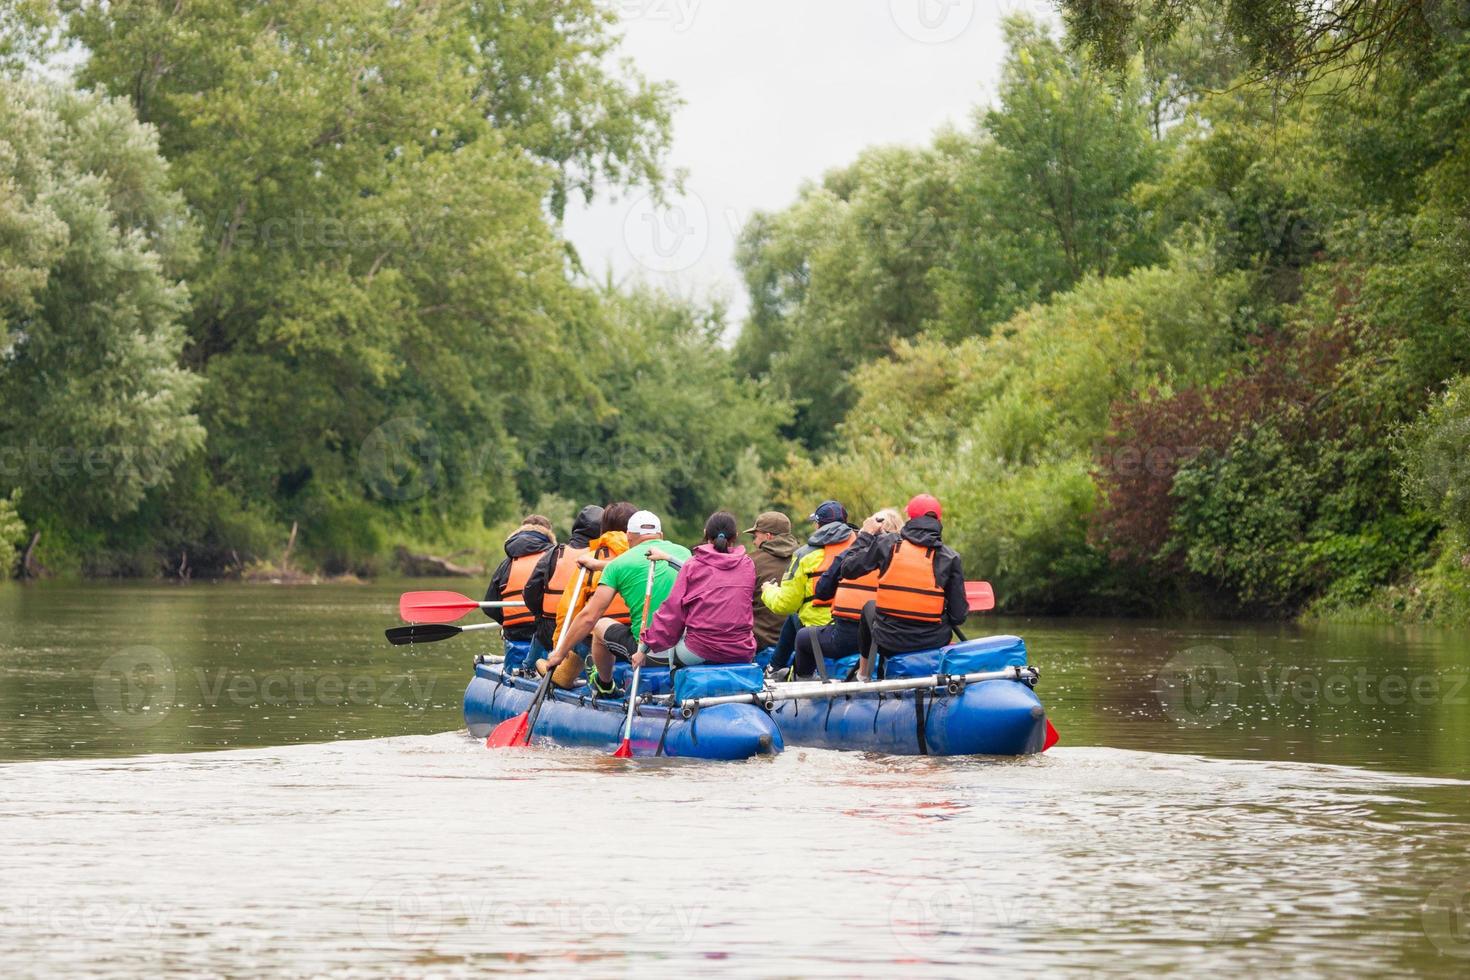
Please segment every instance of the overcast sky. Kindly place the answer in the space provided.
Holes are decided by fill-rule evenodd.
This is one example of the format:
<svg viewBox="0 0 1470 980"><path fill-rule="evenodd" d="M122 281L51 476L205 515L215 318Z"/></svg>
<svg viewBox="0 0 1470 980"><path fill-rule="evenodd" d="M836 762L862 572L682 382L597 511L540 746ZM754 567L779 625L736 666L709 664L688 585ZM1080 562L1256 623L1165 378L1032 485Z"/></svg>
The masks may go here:
<svg viewBox="0 0 1470 980"><path fill-rule="evenodd" d="M565 230L594 275L611 270L620 281L647 278L681 294L720 294L731 302L736 324L747 306L733 258L736 235L752 211L777 209L792 201L801 184L853 159L864 146L885 143L923 144L945 122L968 127L971 108L993 96L1002 52L1000 21L1012 11L1056 21L1050 0L604 0L621 13L625 37L622 51L651 79L673 81L686 103L675 118L671 165L687 170L687 195L666 210L654 208L642 193L569 209Z"/></svg>

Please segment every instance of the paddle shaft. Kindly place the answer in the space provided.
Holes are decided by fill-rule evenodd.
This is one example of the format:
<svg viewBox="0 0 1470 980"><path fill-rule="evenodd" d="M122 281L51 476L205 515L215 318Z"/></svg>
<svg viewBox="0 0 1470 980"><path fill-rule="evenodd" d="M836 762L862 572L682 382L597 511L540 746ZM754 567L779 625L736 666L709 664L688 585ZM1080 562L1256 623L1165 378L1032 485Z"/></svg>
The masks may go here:
<svg viewBox="0 0 1470 980"><path fill-rule="evenodd" d="M787 683L750 694L694 699L681 705L699 709L725 704L760 703L791 700L807 700L848 696L858 694L930 689L946 687L953 682L961 682L966 685L990 680L1009 680L1032 683L1039 678L1039 668L1012 666L999 671L980 672L963 675L936 675L920 678L906 678L869 682L831 683Z"/></svg>
<svg viewBox="0 0 1470 980"><path fill-rule="evenodd" d="M549 667L539 686L528 714L527 737L528 743L550 687L554 670ZM560 637L558 639L558 646L565 639L570 630L571 623L576 614L581 594L588 570L579 566L572 597Z"/></svg>
<svg viewBox="0 0 1470 980"><path fill-rule="evenodd" d="M644 599L642 623L638 648L639 653L647 654L646 634L651 620L650 609L657 564L649 559ZM625 745L631 739L631 730L635 713L637 693L641 674L641 664L637 664L634 668L628 699L628 707L622 741Z"/></svg>

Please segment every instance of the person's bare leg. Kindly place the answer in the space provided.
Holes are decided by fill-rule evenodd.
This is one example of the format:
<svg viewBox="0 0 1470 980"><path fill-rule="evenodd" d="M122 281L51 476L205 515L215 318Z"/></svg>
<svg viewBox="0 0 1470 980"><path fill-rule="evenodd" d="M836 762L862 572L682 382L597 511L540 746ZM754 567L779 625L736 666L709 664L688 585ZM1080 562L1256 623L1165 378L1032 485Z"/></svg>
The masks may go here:
<svg viewBox="0 0 1470 980"><path fill-rule="evenodd" d="M591 651L598 678L604 686L612 680L614 667L614 657L605 642L604 635L606 631L616 620L605 618L598 621L593 630L591 641Z"/></svg>

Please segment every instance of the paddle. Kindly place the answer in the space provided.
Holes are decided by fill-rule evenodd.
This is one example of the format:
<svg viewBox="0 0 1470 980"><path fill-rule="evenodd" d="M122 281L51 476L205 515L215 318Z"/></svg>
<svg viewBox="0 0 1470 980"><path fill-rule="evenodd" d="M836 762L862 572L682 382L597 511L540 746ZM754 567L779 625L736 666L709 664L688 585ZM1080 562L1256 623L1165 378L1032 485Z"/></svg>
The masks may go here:
<svg viewBox="0 0 1470 980"><path fill-rule="evenodd" d="M966 597L972 613L992 610L995 606L995 599L991 584L984 581L965 581L965 588Z"/></svg>
<svg viewBox="0 0 1470 980"><path fill-rule="evenodd" d="M1044 742L1043 753L1059 742L1059 734L1049 718L1046 719L1046 732Z"/></svg>
<svg viewBox="0 0 1470 980"><path fill-rule="evenodd" d="M470 612L481 609L519 607L525 606L523 601L477 601L458 593L447 591L406 592L400 597L399 608L400 617L406 622L425 623L447 623L455 621Z"/></svg>
<svg viewBox="0 0 1470 980"><path fill-rule="evenodd" d="M550 688L554 670L548 669L537 689L527 712L509 719L497 725L487 738L486 743L487 748L522 747L529 745L530 736ZM588 570L579 566L570 604L557 645L565 640L578 610L578 606Z"/></svg>
<svg viewBox="0 0 1470 980"><path fill-rule="evenodd" d="M635 713L642 664L635 666L628 696L628 707L622 741L613 755L617 758L632 758L631 729ZM649 558L643 609L643 624L640 634L639 653L646 655L648 649L645 638L651 620L650 611L652 594L656 571L656 563ZM672 671L673 656L671 652L670 657Z"/></svg>
<svg viewBox="0 0 1470 980"><path fill-rule="evenodd" d="M499 623L490 622L462 627L445 624L420 624L390 628L385 631L386 638L394 645L402 646L446 640L465 632L488 629L499 628Z"/></svg>

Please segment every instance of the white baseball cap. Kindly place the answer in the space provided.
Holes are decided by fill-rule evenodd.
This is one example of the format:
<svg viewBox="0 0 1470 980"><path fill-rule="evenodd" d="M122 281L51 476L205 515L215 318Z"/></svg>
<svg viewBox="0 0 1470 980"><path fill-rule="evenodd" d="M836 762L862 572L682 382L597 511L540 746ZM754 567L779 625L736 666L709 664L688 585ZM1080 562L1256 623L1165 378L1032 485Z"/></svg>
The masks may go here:
<svg viewBox="0 0 1470 980"><path fill-rule="evenodd" d="M662 533L661 521L658 516L649 511L642 510L635 513L629 520L626 531L631 534L654 535Z"/></svg>

